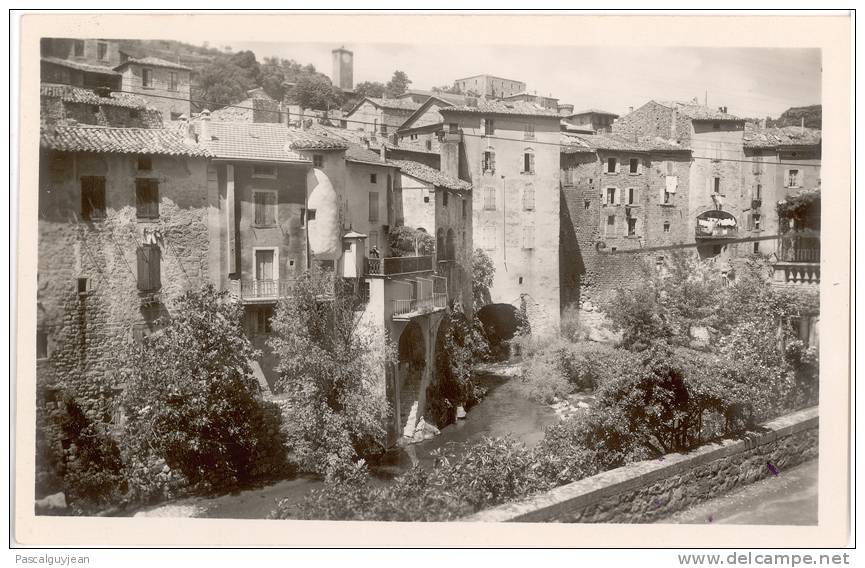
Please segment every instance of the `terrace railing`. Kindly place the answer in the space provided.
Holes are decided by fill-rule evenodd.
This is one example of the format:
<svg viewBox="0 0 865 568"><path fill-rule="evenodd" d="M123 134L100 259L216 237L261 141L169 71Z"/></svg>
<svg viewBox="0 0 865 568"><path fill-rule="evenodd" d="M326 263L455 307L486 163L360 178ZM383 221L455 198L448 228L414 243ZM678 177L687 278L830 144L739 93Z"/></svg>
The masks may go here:
<svg viewBox="0 0 865 568"><path fill-rule="evenodd" d="M367 267L366 274L376 276L384 276L415 273L420 272L433 272L433 256L407 256L405 257L367 258Z"/></svg>

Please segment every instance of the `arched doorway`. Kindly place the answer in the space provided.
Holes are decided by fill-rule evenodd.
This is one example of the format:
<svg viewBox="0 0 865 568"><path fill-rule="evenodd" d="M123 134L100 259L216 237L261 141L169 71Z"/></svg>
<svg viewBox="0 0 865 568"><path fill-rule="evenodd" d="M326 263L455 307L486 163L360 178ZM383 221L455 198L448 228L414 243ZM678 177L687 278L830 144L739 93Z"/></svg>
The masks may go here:
<svg viewBox="0 0 865 568"><path fill-rule="evenodd" d="M405 426L411 412L412 405L418 400L424 371L426 364L426 349L425 340L422 329L415 321L408 323L399 337L398 350L397 380L399 387L399 399L398 404L401 427Z"/></svg>
<svg viewBox="0 0 865 568"><path fill-rule="evenodd" d="M727 247L722 240L736 238L738 234L738 227L736 219L731 213L720 210L709 210L696 217L695 239L698 243L697 251L701 259L716 257L722 254Z"/></svg>

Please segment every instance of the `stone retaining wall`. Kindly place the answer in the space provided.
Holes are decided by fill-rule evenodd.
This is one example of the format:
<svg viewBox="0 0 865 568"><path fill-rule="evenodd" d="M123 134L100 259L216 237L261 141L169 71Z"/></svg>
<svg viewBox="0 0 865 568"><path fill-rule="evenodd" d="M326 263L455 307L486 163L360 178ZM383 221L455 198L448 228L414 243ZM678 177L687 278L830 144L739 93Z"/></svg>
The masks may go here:
<svg viewBox="0 0 865 568"><path fill-rule="evenodd" d="M780 418L763 425L759 431L738 439L709 444L686 454L671 454L660 460L638 462L559 487L548 492L523 501L507 504L472 515L466 521L497 522L571 522L648 523L666 517L675 512L774 474L767 468L768 461L783 475L785 470L803 462L816 458L818 454L818 409L813 407Z"/></svg>

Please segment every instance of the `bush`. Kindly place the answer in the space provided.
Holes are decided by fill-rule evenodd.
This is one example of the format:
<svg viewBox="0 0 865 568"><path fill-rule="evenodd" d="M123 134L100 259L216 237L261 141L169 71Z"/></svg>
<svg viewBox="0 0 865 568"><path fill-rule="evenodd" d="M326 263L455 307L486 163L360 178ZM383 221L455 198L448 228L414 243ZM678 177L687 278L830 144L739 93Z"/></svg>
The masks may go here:
<svg viewBox="0 0 865 568"><path fill-rule="evenodd" d="M422 255L421 256L434 254L436 246L435 238L424 230L405 226L400 226L392 229L388 234L388 244L391 255L396 257Z"/></svg>
<svg viewBox="0 0 865 568"><path fill-rule="evenodd" d="M490 289L493 283L495 272L495 267L492 260L482 248L476 248L473 253L472 260L472 285L475 313L491 301L489 288Z"/></svg>
<svg viewBox="0 0 865 568"><path fill-rule="evenodd" d="M133 488L143 500L167 493L183 484L177 472L197 490L229 489L283 473L286 463L285 438L280 431L281 419L277 406L261 398L250 364L256 353L243 332L242 321L243 307L209 285L199 291L186 293L178 300L174 317L165 323L163 329L130 348L125 378L127 386L122 399L126 420L122 442L130 477L135 482Z"/></svg>
<svg viewBox="0 0 865 568"><path fill-rule="evenodd" d="M563 338L572 342L575 342L587 339L589 333L583 329L580 321L579 312L579 307L575 304L571 304L564 309L561 315L560 322L560 333Z"/></svg>

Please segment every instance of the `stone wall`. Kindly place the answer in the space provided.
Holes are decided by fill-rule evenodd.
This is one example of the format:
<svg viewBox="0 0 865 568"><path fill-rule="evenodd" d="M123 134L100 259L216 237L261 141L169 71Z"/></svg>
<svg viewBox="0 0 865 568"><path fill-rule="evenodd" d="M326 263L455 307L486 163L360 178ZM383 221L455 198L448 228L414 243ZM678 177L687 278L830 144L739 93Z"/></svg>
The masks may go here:
<svg viewBox="0 0 865 568"><path fill-rule="evenodd" d="M88 125L139 128L160 128L163 124L162 114L154 108L139 107L135 108L113 104L88 104L65 101L58 97L42 96L40 118L43 124L70 122Z"/></svg>
<svg viewBox="0 0 865 568"><path fill-rule="evenodd" d="M818 456L818 408L812 407L780 418L764 424L760 431L737 439L708 444L689 453L666 455L664 459L638 462L565 485L523 501L504 505L472 515L464 520L487 522L516 522L649 523L666 517L678 511L772 475L766 463L770 463L783 475L785 470Z"/></svg>

